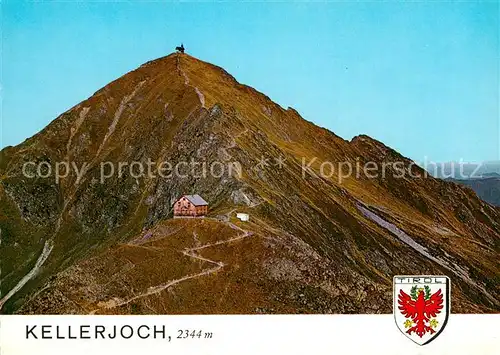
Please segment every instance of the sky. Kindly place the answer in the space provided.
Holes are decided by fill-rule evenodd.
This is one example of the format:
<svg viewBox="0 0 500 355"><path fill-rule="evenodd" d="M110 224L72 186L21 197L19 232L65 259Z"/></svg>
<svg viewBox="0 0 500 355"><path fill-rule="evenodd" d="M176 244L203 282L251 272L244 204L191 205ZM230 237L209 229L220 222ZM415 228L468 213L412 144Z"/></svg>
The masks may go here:
<svg viewBox="0 0 500 355"><path fill-rule="evenodd" d="M499 94L499 5L498 1L458 2L282 2L276 3L254 2L115 2L21 1L1 0L2 62L1 82L2 116L0 148L20 143L40 130L60 114L90 96L103 86L149 60L169 54L182 41L190 55L223 67L241 82L259 90L284 107L293 107L306 119L327 128L345 139L361 134L367 134L417 161L479 161L500 159Z"/></svg>

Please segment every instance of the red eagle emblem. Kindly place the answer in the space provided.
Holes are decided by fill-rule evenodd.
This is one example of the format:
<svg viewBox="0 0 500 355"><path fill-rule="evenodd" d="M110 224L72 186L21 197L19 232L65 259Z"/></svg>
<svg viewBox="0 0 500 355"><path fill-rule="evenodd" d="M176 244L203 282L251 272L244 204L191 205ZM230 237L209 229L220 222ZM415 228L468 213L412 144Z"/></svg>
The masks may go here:
<svg viewBox="0 0 500 355"><path fill-rule="evenodd" d="M409 329L405 332L410 335L414 332L421 338L428 332L433 334L437 325L437 320L432 318L437 316L443 308L443 295L440 288L438 291L431 295L431 291L429 286L425 286L425 288L418 288L415 286L411 289L410 296L401 289L398 298L399 310L407 319L404 326Z"/></svg>

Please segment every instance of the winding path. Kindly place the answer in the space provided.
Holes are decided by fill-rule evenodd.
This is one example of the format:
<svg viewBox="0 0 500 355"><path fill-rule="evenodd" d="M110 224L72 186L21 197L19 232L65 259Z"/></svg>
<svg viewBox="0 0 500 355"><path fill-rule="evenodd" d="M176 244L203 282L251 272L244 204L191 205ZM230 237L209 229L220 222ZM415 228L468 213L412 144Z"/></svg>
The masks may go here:
<svg viewBox="0 0 500 355"><path fill-rule="evenodd" d="M242 232L242 234L232 238L191 248L185 249L182 252L183 255L199 260L215 265L198 273L187 275L181 278L170 281L164 284L150 287L144 292L121 302L118 302L112 299L104 303L103 307L94 310L89 314L95 314L100 309L111 309L125 305L138 299L156 294L184 281L201 277L216 273L226 265L222 262L208 259L197 254L198 251L204 249L233 242L247 238L253 235L253 232L248 231L241 228L230 222L227 222L231 228Z"/></svg>
<svg viewBox="0 0 500 355"><path fill-rule="evenodd" d="M178 70L183 77L184 79L184 83L185 85L194 89L197 95L200 102L202 108L206 108L205 103L205 98L203 94L199 88L191 84L189 78L186 73L180 66L180 58L179 54L177 54L177 58L176 65Z"/></svg>

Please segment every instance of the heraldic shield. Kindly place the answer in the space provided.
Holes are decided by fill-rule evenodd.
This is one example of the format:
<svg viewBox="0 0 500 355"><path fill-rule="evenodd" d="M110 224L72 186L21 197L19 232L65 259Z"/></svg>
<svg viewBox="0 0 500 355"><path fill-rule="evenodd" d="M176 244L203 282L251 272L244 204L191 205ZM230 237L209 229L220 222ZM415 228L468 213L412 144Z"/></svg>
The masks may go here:
<svg viewBox="0 0 500 355"><path fill-rule="evenodd" d="M446 276L395 276L393 280L393 309L395 321L397 326L402 333L419 345L425 345L437 338L444 329L447 323L450 311L450 279Z"/></svg>

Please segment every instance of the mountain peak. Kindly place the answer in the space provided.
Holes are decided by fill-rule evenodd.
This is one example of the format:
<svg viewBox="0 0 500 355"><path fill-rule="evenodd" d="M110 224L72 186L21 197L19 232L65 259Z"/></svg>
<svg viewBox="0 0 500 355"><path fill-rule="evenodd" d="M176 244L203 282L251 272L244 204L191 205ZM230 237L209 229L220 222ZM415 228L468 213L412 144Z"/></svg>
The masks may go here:
<svg viewBox="0 0 500 355"><path fill-rule="evenodd" d="M293 108L286 110L255 89L239 83L223 69L186 54L173 53L151 61L112 82L50 123L44 130L17 147L2 150L0 165L0 227L2 231L2 282L0 287L2 311L70 312L77 313L99 312L128 313L137 308L154 307L154 312L217 313L257 312L263 307L279 312L390 312L392 305L391 283L394 274L446 274L453 278L456 312L500 310L498 282L493 281L500 271L495 252L500 234L500 212L453 183L405 175L401 177L364 174L358 167L366 162L378 167L397 162L407 169L410 162L384 144L361 134L349 142L303 119ZM172 220L172 203L184 193L201 195L209 204L209 219ZM66 166L66 176L36 176L36 166L41 163L52 168ZM242 224L233 217L235 211L250 214L250 222ZM176 293L151 294L151 289L162 293L174 279ZM23 170L26 162L34 164L33 177L29 178ZM58 305L55 295L64 294L69 298ZM205 300L216 308L203 308Z"/></svg>

